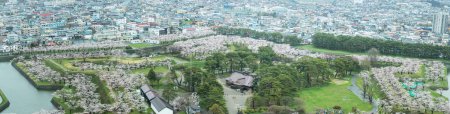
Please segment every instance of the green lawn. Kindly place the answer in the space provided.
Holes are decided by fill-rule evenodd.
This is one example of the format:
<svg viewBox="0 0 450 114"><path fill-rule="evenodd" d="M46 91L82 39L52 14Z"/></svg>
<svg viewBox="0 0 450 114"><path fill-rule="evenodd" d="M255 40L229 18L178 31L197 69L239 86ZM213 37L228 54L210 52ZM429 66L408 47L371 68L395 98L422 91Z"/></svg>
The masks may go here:
<svg viewBox="0 0 450 114"><path fill-rule="evenodd" d="M139 69L136 69L132 70L133 75L134 74L138 74L141 73L147 75L149 71L151 68L143 68ZM169 69L165 67L155 67L154 71L157 73L165 73L169 71Z"/></svg>
<svg viewBox="0 0 450 114"><path fill-rule="evenodd" d="M421 65L418 72L413 74L402 74L396 73L395 76L399 77L403 77L418 78L424 78L425 76L425 71L426 73L425 68L426 70L425 66L426 67L425 65Z"/></svg>
<svg viewBox="0 0 450 114"><path fill-rule="evenodd" d="M433 96L435 101L436 100L439 98L442 98L448 100L448 98L435 91L431 91L431 96Z"/></svg>
<svg viewBox="0 0 450 114"><path fill-rule="evenodd" d="M301 45L303 46L299 46L296 48L307 50L314 52L324 53L328 54L343 55L349 55L362 54L366 54L364 53L354 53L345 51L333 50L323 49L315 47L312 45Z"/></svg>
<svg viewBox="0 0 450 114"><path fill-rule="evenodd" d="M228 50L232 52L235 52L237 49L235 45L228 45Z"/></svg>
<svg viewBox="0 0 450 114"><path fill-rule="evenodd" d="M344 109L345 113L347 113L351 111L352 107L356 107L360 110L365 111L369 111L372 109L372 105L368 103L363 101L360 99L349 90L346 88L351 85L348 81L347 83L340 85L334 84L330 84L326 86L322 87L318 87L308 88L301 91L299 93L300 98L304 101L305 109L307 113L311 113L318 109L322 108L331 109L332 107L337 105L342 107Z"/></svg>
<svg viewBox="0 0 450 114"><path fill-rule="evenodd" d="M204 61L191 61L187 63L184 64L187 66L192 67L203 68L205 66L206 62Z"/></svg>
<svg viewBox="0 0 450 114"><path fill-rule="evenodd" d="M445 76L442 80L440 79L434 82L430 81L432 80L428 80L424 83L427 83L431 85L430 88L433 89L442 89L446 90L450 89L448 87L447 74L448 76L448 68L446 69L444 69L444 73L441 75L445 75Z"/></svg>
<svg viewBox="0 0 450 114"><path fill-rule="evenodd" d="M130 44L128 45L134 49L138 49L150 47L155 46L155 44L143 43L138 43L134 44Z"/></svg>
<svg viewBox="0 0 450 114"><path fill-rule="evenodd" d="M425 81L426 84L430 84L430 89L434 89L432 90L439 89L445 89L445 90L449 89L448 87L448 83L447 78L446 76L443 80L440 80L440 79L436 81L433 82L430 80Z"/></svg>

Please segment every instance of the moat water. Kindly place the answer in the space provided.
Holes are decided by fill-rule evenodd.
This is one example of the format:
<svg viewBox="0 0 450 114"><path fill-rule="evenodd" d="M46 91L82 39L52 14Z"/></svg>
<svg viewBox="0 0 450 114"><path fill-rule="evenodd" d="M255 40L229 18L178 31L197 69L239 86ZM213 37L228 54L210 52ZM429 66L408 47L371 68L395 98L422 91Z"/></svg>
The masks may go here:
<svg viewBox="0 0 450 114"><path fill-rule="evenodd" d="M11 64L11 62L0 62L0 88L6 96L10 102L10 106L0 113L5 114L9 114L13 113L20 114L29 114L43 110L57 110L50 102L52 97L52 91L44 91L38 90L30 83L16 70L14 68Z"/></svg>

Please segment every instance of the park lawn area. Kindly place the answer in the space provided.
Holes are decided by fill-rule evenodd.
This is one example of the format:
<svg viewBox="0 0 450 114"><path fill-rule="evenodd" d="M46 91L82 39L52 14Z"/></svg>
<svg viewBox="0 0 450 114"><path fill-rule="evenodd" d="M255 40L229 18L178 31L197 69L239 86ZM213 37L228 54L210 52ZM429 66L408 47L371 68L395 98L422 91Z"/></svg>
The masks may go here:
<svg viewBox="0 0 450 114"><path fill-rule="evenodd" d="M431 90L430 89L431 95L432 97L433 95L433 100L439 100L437 99L442 98L448 101L448 98L442 95L435 91Z"/></svg>
<svg viewBox="0 0 450 114"><path fill-rule="evenodd" d="M321 87L319 87L307 88L299 92L300 100L301 98L304 102L305 109L307 113L311 113L315 111L317 109L330 109L335 106L337 105L342 107L342 108L345 112L343 113L351 112L352 107L357 107L359 110L364 111L369 111L372 109L372 105L368 103L363 101L353 93L349 90L347 88L352 84L348 82L347 83L340 85L336 85L338 84L331 83L328 85Z"/></svg>
<svg viewBox="0 0 450 114"><path fill-rule="evenodd" d="M448 68L446 69L444 69L444 71L442 75L444 75L444 77L441 81L440 79L434 82L430 81L432 80L428 80L424 83L426 83L430 84L432 89L437 88L446 90L450 89L448 87L448 78L447 80L448 76L447 78L448 72Z"/></svg>
<svg viewBox="0 0 450 114"><path fill-rule="evenodd" d="M132 57L113 57L108 60L110 61L116 61L123 64L135 64L145 62L146 60L142 58Z"/></svg>
<svg viewBox="0 0 450 114"><path fill-rule="evenodd" d="M440 80L440 79L436 81L432 82L431 80L426 80L425 82L426 84L430 84L430 89L434 89L433 90L437 89L441 89L448 90L449 88L448 89L448 84L447 77L446 77L442 80Z"/></svg>
<svg viewBox="0 0 450 114"><path fill-rule="evenodd" d="M133 44L130 44L128 45L134 49L138 49L150 47L155 46L155 44L143 43L137 43Z"/></svg>
<svg viewBox="0 0 450 114"><path fill-rule="evenodd" d="M237 49L235 45L228 45L228 50L231 52L235 52Z"/></svg>
<svg viewBox="0 0 450 114"><path fill-rule="evenodd" d="M159 56L152 57L148 59L143 58L139 58L135 57L134 58L126 57L113 57L108 60L111 61L118 61L119 63L128 64L133 64L145 62L147 61L154 62L168 60L173 60L177 63L187 63L187 60L186 60L179 58L171 56L163 55L157 55Z"/></svg>
<svg viewBox="0 0 450 114"><path fill-rule="evenodd" d="M53 66L61 67L63 68L55 68L58 69L64 69L70 71L79 71L80 69L72 65L72 62L76 61L80 61L76 59L56 59L52 60L49 60L54 62L47 62L50 63L57 64ZM48 67L48 64L47 65Z"/></svg>
<svg viewBox="0 0 450 114"><path fill-rule="evenodd" d="M301 45L303 46L299 46L296 48L307 50L314 52L324 53L328 54L343 55L366 55L363 53L354 53L345 51L333 50L323 49L315 47L312 45Z"/></svg>
<svg viewBox="0 0 450 114"><path fill-rule="evenodd" d="M425 71L426 73L425 67L426 67L425 65L421 65L418 72L417 72L413 74L406 74L408 73L402 74L396 73L395 76L399 77L403 77L418 78L424 78L425 76Z"/></svg>
<svg viewBox="0 0 450 114"><path fill-rule="evenodd" d="M206 62L204 61L200 61L194 60L196 61L192 61L185 63L186 66L191 67L203 68L205 66Z"/></svg>
<svg viewBox="0 0 450 114"><path fill-rule="evenodd" d="M147 75L150 69L151 69L149 66L148 68L144 68L136 69L132 70L133 75L134 74L138 74L143 73L141 74ZM160 67L155 67L154 70L156 73L165 73L169 71L169 69L165 67L159 66Z"/></svg>

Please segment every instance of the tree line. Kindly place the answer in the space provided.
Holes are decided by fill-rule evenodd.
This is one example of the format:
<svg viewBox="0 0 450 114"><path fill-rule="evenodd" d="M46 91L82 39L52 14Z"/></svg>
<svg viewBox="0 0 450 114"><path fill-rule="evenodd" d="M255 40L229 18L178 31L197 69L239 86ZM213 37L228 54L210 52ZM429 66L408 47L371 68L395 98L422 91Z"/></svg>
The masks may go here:
<svg viewBox="0 0 450 114"><path fill-rule="evenodd" d="M303 41L303 40L294 35L284 35L278 32L261 32L245 28L235 28L223 27L219 27L215 29L214 29L218 34L227 35L235 35L243 37L249 37L251 38L265 40L275 42L273 43L289 44L292 46L296 46L300 45Z"/></svg>
<svg viewBox="0 0 450 114"><path fill-rule="evenodd" d="M400 41L384 40L371 38L359 36L352 36L340 35L336 36L332 34L322 33L316 33L313 37L313 41L312 43L315 47L333 50L339 50L353 52L367 52L369 49L374 48L378 49L381 54L399 56L412 57L416 58L437 59L450 59L450 46L441 46L426 44L419 44L421 43L416 44L399 42Z"/></svg>

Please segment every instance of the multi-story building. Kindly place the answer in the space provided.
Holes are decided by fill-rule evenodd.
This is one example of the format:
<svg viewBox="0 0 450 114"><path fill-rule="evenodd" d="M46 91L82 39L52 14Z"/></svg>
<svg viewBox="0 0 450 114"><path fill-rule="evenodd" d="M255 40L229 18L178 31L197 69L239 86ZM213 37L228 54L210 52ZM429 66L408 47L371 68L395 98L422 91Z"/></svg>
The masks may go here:
<svg viewBox="0 0 450 114"><path fill-rule="evenodd" d="M40 33L40 28L36 27L29 27L27 28L23 28L22 30L22 34L27 35L34 36L35 35L39 35Z"/></svg>
<svg viewBox="0 0 450 114"><path fill-rule="evenodd" d="M440 12L442 13L438 13L434 15L433 22L433 32L437 34L440 34L441 35L446 33L448 29L448 18L449 14L447 13L446 13Z"/></svg>

